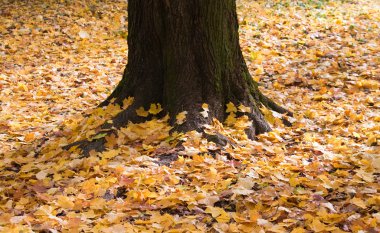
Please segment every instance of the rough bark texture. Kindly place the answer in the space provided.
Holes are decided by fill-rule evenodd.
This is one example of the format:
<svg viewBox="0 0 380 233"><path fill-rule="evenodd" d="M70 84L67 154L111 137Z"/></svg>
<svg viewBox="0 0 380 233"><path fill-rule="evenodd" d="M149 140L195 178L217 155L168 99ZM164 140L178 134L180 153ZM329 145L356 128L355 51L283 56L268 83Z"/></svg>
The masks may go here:
<svg viewBox="0 0 380 233"><path fill-rule="evenodd" d="M226 117L226 104L231 102L236 105L241 104L250 107L252 111L247 114L253 122L252 127L247 131L250 137L271 130L259 109L262 105L281 113L290 113L262 94L258 89L257 83L251 78L239 45L238 23L235 0L129 0L128 9L128 43L129 49L128 64L124 72L123 78L114 91L100 106L105 106L112 101L121 105L125 98L132 96L135 101L129 108L115 117L113 124L116 128L127 125L128 121L137 122L144 120L137 116L136 109L140 107L149 108L150 103L160 103L166 112L170 114L173 124L177 113L184 111L188 112L185 123L174 128L181 131L192 130L201 130L202 125L209 122L213 117L223 122ZM103 148L101 140L91 144L83 143L82 148L86 150ZM203 103L209 104L209 117L205 118L200 115L201 107ZM103 127L108 129L111 124Z"/></svg>

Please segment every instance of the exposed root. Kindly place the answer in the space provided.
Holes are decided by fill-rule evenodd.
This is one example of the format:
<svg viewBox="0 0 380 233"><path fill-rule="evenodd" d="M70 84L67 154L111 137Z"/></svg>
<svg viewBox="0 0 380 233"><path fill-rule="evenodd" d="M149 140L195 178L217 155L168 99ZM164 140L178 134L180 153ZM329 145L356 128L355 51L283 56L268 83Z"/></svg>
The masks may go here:
<svg viewBox="0 0 380 233"><path fill-rule="evenodd" d="M105 145L106 141L105 138L98 138L100 139L88 140L87 139L83 140L77 141L73 143L67 145L62 148L65 150L70 150L70 149L75 147L80 149L82 153L81 157L88 157L91 150L98 151L98 152L103 151L106 149ZM108 133L108 135L111 135L111 133Z"/></svg>
<svg viewBox="0 0 380 233"><path fill-rule="evenodd" d="M282 107L277 104L271 99L260 93L260 100L263 105L269 109L270 109L281 114L285 114L288 116L293 117L293 113L290 111ZM289 127L290 126L293 124L285 118L282 118L282 121L284 125Z"/></svg>
<svg viewBox="0 0 380 233"><path fill-rule="evenodd" d="M286 114L290 116L293 116L293 113L290 111L280 106L274 102L274 101L262 94L260 96L260 100L262 104L268 108L281 114Z"/></svg>
<svg viewBox="0 0 380 233"><path fill-rule="evenodd" d="M203 133L203 137L204 137L209 141L213 142L218 145L220 146L224 146L228 144L227 143L231 144L235 144L233 142L225 136L219 133L213 134L208 134L204 132Z"/></svg>

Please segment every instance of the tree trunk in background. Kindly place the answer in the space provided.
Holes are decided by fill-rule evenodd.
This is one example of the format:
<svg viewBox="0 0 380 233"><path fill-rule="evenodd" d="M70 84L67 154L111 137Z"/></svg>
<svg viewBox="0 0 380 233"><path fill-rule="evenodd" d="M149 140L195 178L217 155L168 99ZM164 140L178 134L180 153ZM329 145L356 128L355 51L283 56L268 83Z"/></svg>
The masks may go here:
<svg viewBox="0 0 380 233"><path fill-rule="evenodd" d="M247 114L253 122L250 132L250 136L271 130L258 108L262 105L281 113L288 112L260 93L257 83L252 80L243 57L239 44L238 25L235 0L129 0L128 9L128 43L129 49L128 64L124 72L123 78L109 98L100 105L104 106L113 101L119 104L127 97L132 96L135 100L132 105L114 119L114 126L119 127L123 126L129 121L140 121L135 110L142 106L146 109L153 103L160 103L165 111L169 113L172 124L178 112L188 111L185 123L177 128L181 130L199 130L204 123L208 123L214 117L223 122L226 116L226 104L231 102L237 105L242 104L251 108L251 112ZM202 103L208 103L210 111L208 119L200 115Z"/></svg>

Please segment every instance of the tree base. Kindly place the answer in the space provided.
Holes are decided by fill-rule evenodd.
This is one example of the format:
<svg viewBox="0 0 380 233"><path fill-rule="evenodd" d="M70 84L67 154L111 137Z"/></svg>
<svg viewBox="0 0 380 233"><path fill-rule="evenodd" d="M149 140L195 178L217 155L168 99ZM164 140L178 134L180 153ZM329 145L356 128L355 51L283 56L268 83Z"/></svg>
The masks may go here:
<svg viewBox="0 0 380 233"><path fill-rule="evenodd" d="M168 114L171 116L169 123L173 127L171 132L183 132L183 133L194 130L203 133L203 137L222 147L231 142L228 138L221 134L206 134L204 126L212 124L212 119L215 118L221 122L225 121L228 115L224 106L220 109L210 109L208 112L208 117L206 118L200 114L202 108L194 109L186 114L186 121L182 124L177 124L175 120L176 116L165 110L155 116L142 117L137 114L136 110L140 108L138 104L134 103L129 107L121 112L112 119L113 124L107 123L103 124L100 128L100 132L106 132L108 137L112 134L117 135L117 130L122 127L126 127L130 123L141 123L145 121L152 120L153 117L161 118ZM270 131L271 128L257 106L258 104L276 112L289 116L294 116L291 112L280 106L270 99L265 96L260 92L256 92L251 95L259 93L259 102L240 101L245 103L249 103L248 106L253 111L242 113L243 112L237 113L237 117L246 115L252 124L244 130L248 138L254 140L256 135ZM92 140L83 140L75 142L63 147L66 151L75 146L82 150L82 156L85 157L89 155L90 151L94 150L99 152L107 149L105 145L106 141L104 137ZM292 124L286 118L282 118L284 125L289 126ZM112 103L107 100L99 106L104 106ZM218 117L217 113L221 112L223 112L223 118ZM115 103L123 102L114 98ZM144 106L150 105L152 103L146 103Z"/></svg>
<svg viewBox="0 0 380 233"><path fill-rule="evenodd" d="M289 111L279 106L260 92L257 84L250 75L239 45L238 22L235 1L222 1L218 0L206 1L168 1L143 1L133 0L128 3L128 44L129 50L128 63L121 81L114 91L100 106L105 106L113 103L122 105L124 100L129 97L135 97L132 105L112 119L112 124L103 124L102 129L111 132L116 129L126 126L130 121L135 123L150 120L136 114L136 110L142 107L147 110L151 104L159 103L164 110L157 117L170 116L170 123L174 130L184 132L193 130L202 131L205 124L211 124L213 117L223 123L231 113L231 108L226 113L226 105L232 103L236 106L242 105L250 109L236 114L246 115L252 123L246 131L249 138L253 139L255 135L270 131L270 127L260 110L262 106L282 114L292 115ZM90 142L86 141L75 143L86 152L92 149L103 150L102 139ZM186 121L181 125L176 125L176 116L183 111L187 112ZM204 103L208 104L208 117L206 118L200 114ZM290 124L285 120L285 124Z"/></svg>

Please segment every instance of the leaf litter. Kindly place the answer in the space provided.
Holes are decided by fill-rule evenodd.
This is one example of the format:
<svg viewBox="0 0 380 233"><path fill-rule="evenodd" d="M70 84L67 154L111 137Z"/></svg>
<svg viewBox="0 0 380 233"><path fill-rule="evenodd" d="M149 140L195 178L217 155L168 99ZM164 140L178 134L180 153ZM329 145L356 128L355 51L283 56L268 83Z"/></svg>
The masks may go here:
<svg viewBox="0 0 380 233"><path fill-rule="evenodd" d="M2 39L0 43L0 84L1 90L0 141L1 145L0 176L0 230L4 232L37 231L134 232L305 232L380 232L380 156L380 69L380 4L376 1L293 1L249 1L241 0L237 2L239 17L242 49L253 78L261 83L263 92L295 113L292 127L282 125L281 116L267 109L261 109L275 130L259 136L257 141L248 140L243 130L250 123L243 117L236 117L235 113L249 111L246 106L229 103L226 108L230 114L225 125L214 120L212 125L205 126L207 133L224 136L228 143L222 146L204 138L198 132L169 133L168 117L125 126L111 135L98 128L133 102L132 98L125 100L124 105L92 109L98 103L105 98L120 79L126 60L126 1L116 1L105 3L91 1L36 3L22 3L16 8L8 1L0 7L0 31ZM63 151L62 146L84 139L91 140L104 139L106 150L102 152L91 151L86 157L75 146ZM139 109L137 114L146 116L158 114L162 109L159 104L153 103L149 109ZM178 125L186 121L186 111L176 116ZM208 105L204 103L202 115L208 118Z"/></svg>

